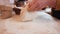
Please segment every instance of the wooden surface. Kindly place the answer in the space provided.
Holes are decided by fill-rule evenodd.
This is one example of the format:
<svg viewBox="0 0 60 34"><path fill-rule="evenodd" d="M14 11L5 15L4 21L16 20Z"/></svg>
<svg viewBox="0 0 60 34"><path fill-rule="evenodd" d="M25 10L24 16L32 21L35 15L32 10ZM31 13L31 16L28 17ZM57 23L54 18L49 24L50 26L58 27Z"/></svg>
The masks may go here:
<svg viewBox="0 0 60 34"><path fill-rule="evenodd" d="M56 6L56 10L60 10L60 0L55 0L57 1Z"/></svg>

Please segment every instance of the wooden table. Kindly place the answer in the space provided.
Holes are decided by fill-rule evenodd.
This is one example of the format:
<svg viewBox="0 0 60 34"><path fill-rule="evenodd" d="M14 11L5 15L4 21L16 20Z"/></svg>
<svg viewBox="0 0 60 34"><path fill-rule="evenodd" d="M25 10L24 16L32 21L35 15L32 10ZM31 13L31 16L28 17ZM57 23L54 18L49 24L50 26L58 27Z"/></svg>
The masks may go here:
<svg viewBox="0 0 60 34"><path fill-rule="evenodd" d="M0 6L1 16L0 17L3 18L7 18L12 16L12 7L1 5Z"/></svg>
<svg viewBox="0 0 60 34"><path fill-rule="evenodd" d="M55 0L57 1L56 6L56 10L60 10L60 0Z"/></svg>

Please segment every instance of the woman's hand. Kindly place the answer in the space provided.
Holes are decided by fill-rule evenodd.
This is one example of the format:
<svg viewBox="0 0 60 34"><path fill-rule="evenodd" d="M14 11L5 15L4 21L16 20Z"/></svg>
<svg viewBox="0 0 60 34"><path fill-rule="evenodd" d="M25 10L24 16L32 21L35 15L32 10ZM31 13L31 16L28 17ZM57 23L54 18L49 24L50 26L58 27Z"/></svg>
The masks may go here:
<svg viewBox="0 0 60 34"><path fill-rule="evenodd" d="M32 1L28 3L27 8L28 11L37 11L41 10L46 7L48 6L52 8L52 7L56 7L55 6L56 1L54 0L32 0Z"/></svg>

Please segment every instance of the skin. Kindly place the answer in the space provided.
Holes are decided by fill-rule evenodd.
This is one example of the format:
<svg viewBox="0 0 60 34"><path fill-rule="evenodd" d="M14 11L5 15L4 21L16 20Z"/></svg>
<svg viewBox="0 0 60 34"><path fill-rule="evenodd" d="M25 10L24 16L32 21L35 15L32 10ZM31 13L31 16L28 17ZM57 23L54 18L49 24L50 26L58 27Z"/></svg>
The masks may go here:
<svg viewBox="0 0 60 34"><path fill-rule="evenodd" d="M27 8L28 11L37 11L41 10L46 7L48 6L52 8L55 8L56 4L56 0L32 0L32 1L28 3Z"/></svg>

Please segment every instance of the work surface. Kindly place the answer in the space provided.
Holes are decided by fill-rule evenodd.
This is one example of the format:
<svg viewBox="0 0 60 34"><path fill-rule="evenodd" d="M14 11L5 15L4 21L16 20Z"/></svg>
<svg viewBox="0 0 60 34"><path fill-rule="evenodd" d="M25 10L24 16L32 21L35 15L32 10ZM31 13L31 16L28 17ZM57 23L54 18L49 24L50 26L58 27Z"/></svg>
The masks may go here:
<svg viewBox="0 0 60 34"><path fill-rule="evenodd" d="M9 19L0 20L0 34L60 34L60 23L59 20L54 21L56 20L50 17L50 16L44 15L44 16L42 16L35 19L35 20L32 20L32 21L26 21L25 22L23 21L23 22L20 22L20 21L15 21L15 20L13 20L13 17L10 18ZM19 18L15 15L14 18ZM47 19L49 17L49 19ZM44 17L45 16L45 17ZM47 18L46 17L47 17Z"/></svg>

